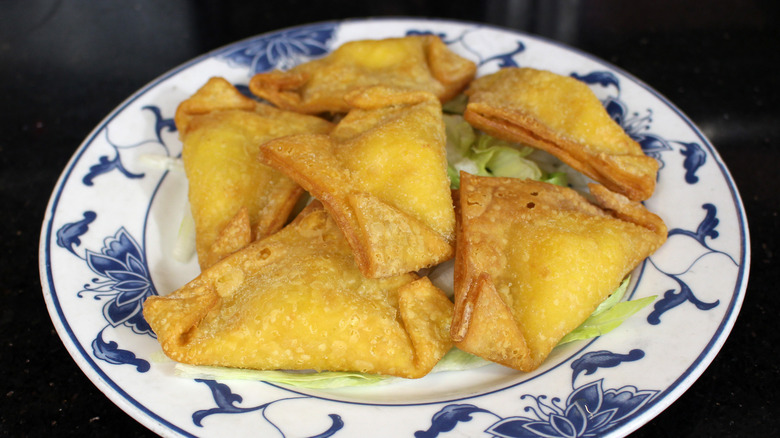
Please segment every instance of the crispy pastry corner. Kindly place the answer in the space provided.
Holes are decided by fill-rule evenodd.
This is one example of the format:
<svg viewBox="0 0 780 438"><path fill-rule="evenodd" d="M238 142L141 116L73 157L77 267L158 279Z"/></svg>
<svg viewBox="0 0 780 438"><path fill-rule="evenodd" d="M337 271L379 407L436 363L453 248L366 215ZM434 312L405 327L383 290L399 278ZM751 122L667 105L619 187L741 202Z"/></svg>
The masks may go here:
<svg viewBox="0 0 780 438"><path fill-rule="evenodd" d="M365 276L375 278L410 272L435 265L453 256L455 218L446 170L445 137L440 104L431 93L418 91L398 92L381 86L350 93L350 101L355 106L329 135L304 135L290 136L266 143L259 150L263 162L288 175L323 203L342 230L354 252L356 261Z"/></svg>
<svg viewBox="0 0 780 438"><path fill-rule="evenodd" d="M532 371L540 365L562 337L582 323L639 263L661 246L666 238L666 228L662 220L639 204L599 186L592 187L595 196L604 206L592 204L574 190L541 182L508 178L478 177L462 172L459 199L459 220L455 269L455 312L450 334L459 348L495 362L523 371Z"/></svg>
<svg viewBox="0 0 780 438"><path fill-rule="evenodd" d="M448 298L427 279L408 274L381 279L365 279L357 268L343 236L327 212L315 200L289 225L269 237L259 240L219 261L185 286L167 296L151 296L144 303L144 316L154 331L165 354L175 361L191 364L269 370L314 370L353 371L418 379L427 374L452 345L449 335L452 305Z"/></svg>
<svg viewBox="0 0 780 438"><path fill-rule="evenodd" d="M345 113L352 108L343 98L352 90L380 85L401 90L430 92L444 102L458 95L475 76L477 65L449 50L439 37L431 35L423 35L377 40L366 40L347 42L323 58L304 63L284 72L276 70L255 75L250 82L250 89L254 94L267 100L281 108L308 114L328 113Z"/></svg>
<svg viewBox="0 0 780 438"><path fill-rule="evenodd" d="M656 160L645 155L640 147L608 114L594 93L583 83L575 79L546 71L529 68L506 68L473 81L466 93L470 99L463 117L475 127L495 137L531 146L548 152L611 190L622 194L635 201L645 200L653 194L659 165Z"/></svg>
<svg viewBox="0 0 780 438"><path fill-rule="evenodd" d="M183 144L182 156L189 185L188 197L196 228L196 248L201 269L207 268L223 257L243 247L251 241L276 231L283 226L303 190L283 174L259 162L256 157L259 145L266 141L285 135L304 132L327 133L333 128L332 124L319 118L280 110L242 95L234 86L224 79L215 77L211 79L191 97L180 104L174 118Z"/></svg>

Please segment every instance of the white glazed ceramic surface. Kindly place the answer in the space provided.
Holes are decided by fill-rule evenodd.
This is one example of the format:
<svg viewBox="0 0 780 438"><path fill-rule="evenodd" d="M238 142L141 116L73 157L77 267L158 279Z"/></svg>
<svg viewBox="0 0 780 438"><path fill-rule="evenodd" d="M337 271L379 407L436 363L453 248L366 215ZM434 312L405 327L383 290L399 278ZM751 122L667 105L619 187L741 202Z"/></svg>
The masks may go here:
<svg viewBox="0 0 780 438"><path fill-rule="evenodd" d="M312 24L258 36L209 53L160 77L124 102L91 133L66 167L52 195L40 237L40 266L43 291L53 322L67 349L84 372L113 402L150 429L164 436L375 437L430 437L623 436L643 425L675 400L702 373L723 344L735 320L745 292L749 266L749 242L745 214L734 183L712 145L680 111L645 84L603 61L538 37L477 24L429 20L379 19ZM176 106L213 76L222 76L244 88L254 73L275 68L283 69L320 56L349 40L405 36L420 33L436 33L456 52L478 63L480 75L513 65L546 69L583 80L599 95L608 111L661 165L656 193L645 205L664 219L670 229L668 242L633 273L629 298L657 295L656 301L612 332L595 340L576 342L557 349L540 369L526 375L494 364L472 371L442 372L414 381L398 381L382 386L333 390L299 390L261 382L196 380L174 376L174 364L165 359L141 313L141 304L148 295L170 293L199 272L194 260L184 265L170 255L186 201L185 175L144 166L139 157L149 154L177 157L182 149L172 120Z"/></svg>

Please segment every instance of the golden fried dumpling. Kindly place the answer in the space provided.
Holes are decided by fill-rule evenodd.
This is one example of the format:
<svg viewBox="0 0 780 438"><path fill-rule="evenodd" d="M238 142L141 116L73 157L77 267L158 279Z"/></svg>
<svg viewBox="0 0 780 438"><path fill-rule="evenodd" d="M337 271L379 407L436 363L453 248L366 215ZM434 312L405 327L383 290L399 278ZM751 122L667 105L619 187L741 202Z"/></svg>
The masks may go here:
<svg viewBox="0 0 780 438"><path fill-rule="evenodd" d="M445 136L440 102L428 92L400 92L379 86L349 94L346 98L354 107L329 135L295 135L271 141L261 147L261 159L267 164L285 173L323 203L344 233L355 255L356 262L365 276L375 278L400 274L435 265L453 256L455 217L446 169Z"/></svg>
<svg viewBox="0 0 780 438"><path fill-rule="evenodd" d="M258 148L265 141L285 135L310 132L327 134L332 128L332 124L319 118L280 110L242 95L235 87L222 78L212 78L191 97L180 104L174 119L184 146L182 155L189 186L189 200L196 227L196 248L201 269L205 269L226 255L244 246L255 239L276 231L283 226L303 190L289 178L256 160Z"/></svg>
<svg viewBox="0 0 780 438"><path fill-rule="evenodd" d="M591 185L591 192L602 207L592 204L574 190L542 182L509 178L478 177L462 172L459 194L459 222L455 268L455 313L450 333L458 348L487 359L523 371L535 370L565 335L580 325L641 261L654 252L666 240L666 227L661 219L648 211L640 204L598 185Z"/></svg>
<svg viewBox="0 0 780 438"><path fill-rule="evenodd" d="M458 95L476 73L476 64L453 53L437 36L425 35L377 40L366 40L347 42L325 57L302 64L284 72L276 70L255 75L250 82L250 91L284 109L311 114L327 112L336 113L347 112L350 108L343 98L353 90L377 85L406 90L418 90L431 92L444 102Z"/></svg>
<svg viewBox="0 0 780 438"><path fill-rule="evenodd" d="M466 92L469 102L463 117L473 126L495 137L528 145L548 152L611 190L622 194L633 200L645 200L654 193L658 161L644 154L641 148L609 115L593 92L583 83L575 79L546 71L527 68L505 68L474 81Z"/></svg>
<svg viewBox="0 0 780 438"><path fill-rule="evenodd" d="M365 279L355 265L350 249L339 229L321 205L315 200L292 223L273 235L257 241L221 260L185 286L167 296L152 296L144 302L144 316L154 331L165 354L175 361L191 364L259 369L354 371L417 379L427 374L452 345L449 335L452 305L448 298L425 277L407 274L381 279Z"/></svg>

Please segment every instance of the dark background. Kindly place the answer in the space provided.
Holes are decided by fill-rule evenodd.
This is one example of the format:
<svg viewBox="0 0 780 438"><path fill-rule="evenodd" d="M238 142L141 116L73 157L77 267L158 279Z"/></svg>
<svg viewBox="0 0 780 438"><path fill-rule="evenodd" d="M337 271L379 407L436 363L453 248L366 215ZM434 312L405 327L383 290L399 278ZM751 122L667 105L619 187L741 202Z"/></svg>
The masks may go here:
<svg viewBox="0 0 780 438"><path fill-rule="evenodd" d="M152 434L115 406L81 373L62 345L52 325L42 297L38 273L38 239L46 204L61 170L84 138L110 111L132 93L166 71L206 51L249 36L289 26L339 18L375 16L414 16L450 18L496 24L553 38L608 61L637 76L671 100L699 126L717 148L736 181L746 207L753 247L750 283L739 319L723 349L699 380L670 407L633 435L637 437L780 436L778 397L778 265L778 177L780 105L777 88L778 8L775 1L628 1L616 0L550 1L422 1L364 2L324 1L312 3L289 0L282 2L227 0L112 1L0 0L0 208L3 226L0 241L0 436L147 436Z"/></svg>

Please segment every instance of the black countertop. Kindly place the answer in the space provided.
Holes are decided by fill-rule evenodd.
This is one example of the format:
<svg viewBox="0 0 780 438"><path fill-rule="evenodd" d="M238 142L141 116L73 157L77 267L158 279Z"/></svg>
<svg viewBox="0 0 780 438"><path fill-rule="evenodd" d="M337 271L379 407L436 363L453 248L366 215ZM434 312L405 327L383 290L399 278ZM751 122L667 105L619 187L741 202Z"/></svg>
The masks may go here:
<svg viewBox="0 0 780 438"><path fill-rule="evenodd" d="M774 1L720 0L705 2L660 0L652 1L450 1L443 3L423 1L365 2L360 7L341 1L309 3L290 0L280 3L233 0L109 1L0 1L0 188L3 226L1 275L0 360L0 436L148 436L153 434L110 402L80 371L63 346L54 329L43 300L38 275L38 240L46 203L60 173L78 146L105 115L132 93L166 71L202 53L240 39L287 26L347 17L390 16L440 17L496 24L533 33L566 43L612 63L645 81L674 103L698 125L716 147L734 177L745 204L751 234L752 266L747 294L734 330L714 361L693 386L661 414L633 434L637 437L726 436L776 436L780 433L777 356L779 297L773 290L778 284L778 187L780 104L774 67L778 44L778 7Z"/></svg>

